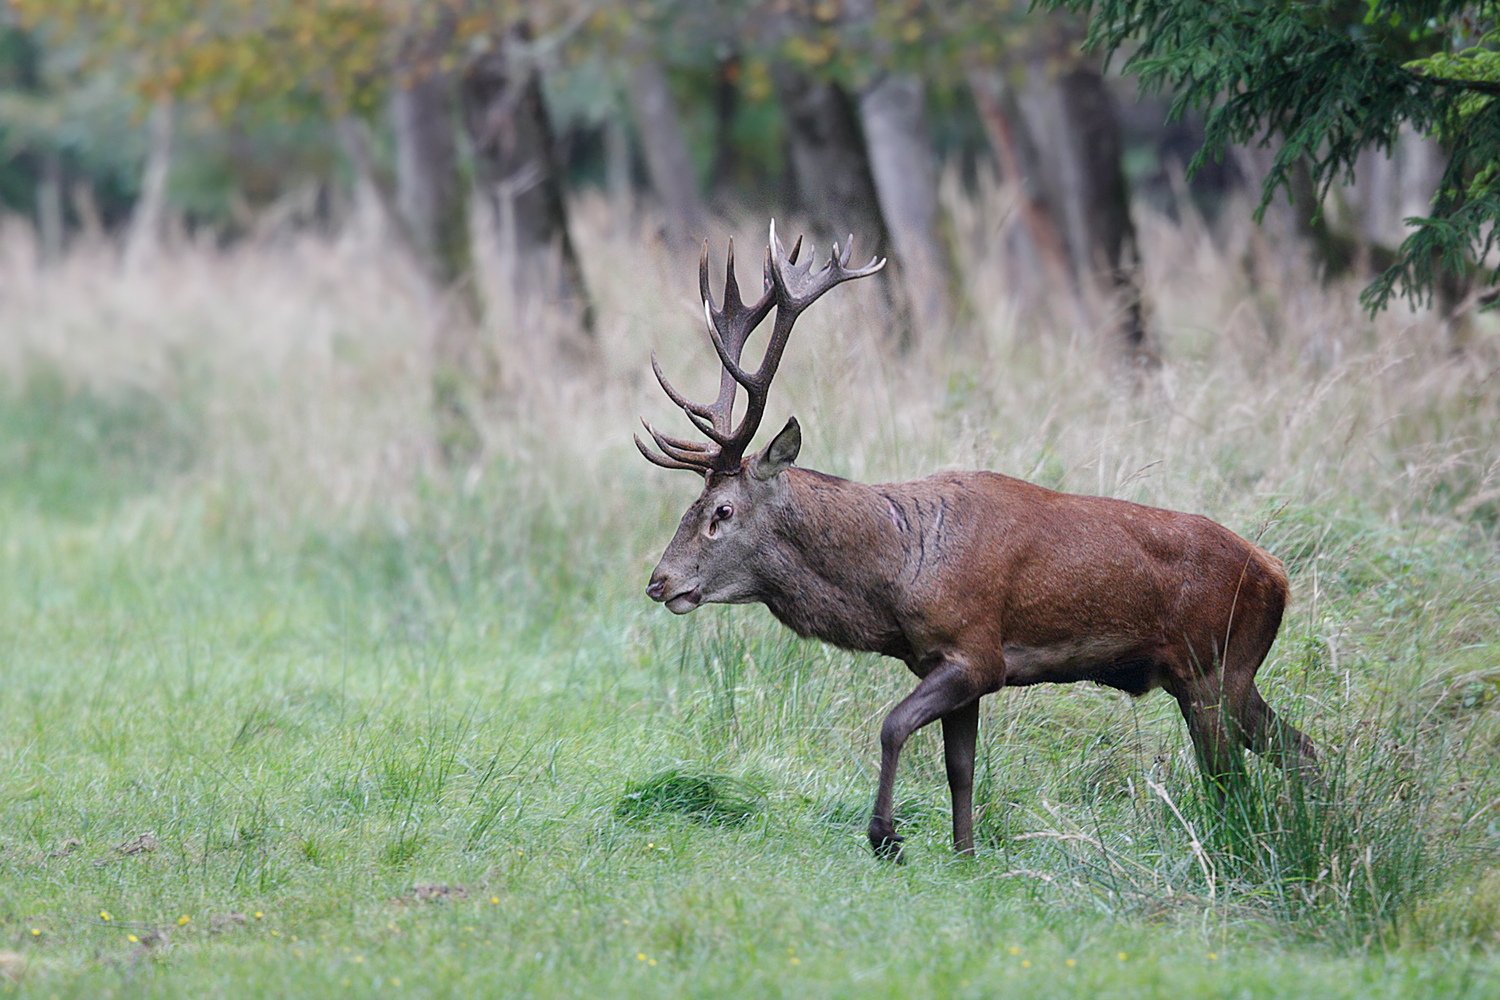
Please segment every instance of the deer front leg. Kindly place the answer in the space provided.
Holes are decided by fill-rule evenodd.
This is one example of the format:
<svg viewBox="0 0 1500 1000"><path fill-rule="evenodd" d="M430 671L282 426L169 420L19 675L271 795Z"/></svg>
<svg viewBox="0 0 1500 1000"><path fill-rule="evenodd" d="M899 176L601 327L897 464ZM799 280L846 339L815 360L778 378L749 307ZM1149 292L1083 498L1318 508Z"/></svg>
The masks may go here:
<svg viewBox="0 0 1500 1000"><path fill-rule="evenodd" d="M881 727L881 763L877 795L868 831L869 842L878 856L895 859L899 856L902 838L896 834L893 813L893 790L899 756L904 744L912 733L933 721L965 708L976 701L982 693L964 664L945 658L920 681L914 691L904 699L888 714ZM969 781L964 793L965 804L971 809L970 791L972 780L973 742L970 736L967 769ZM959 815L957 786L955 786L955 839L957 843ZM967 828L969 816L966 808L965 823ZM977 729L977 707L974 719Z"/></svg>
<svg viewBox="0 0 1500 1000"><path fill-rule="evenodd" d="M952 801L953 844L956 853L970 856L974 855L973 820L973 783L980 702L976 699L968 704L943 716L942 721L946 770Z"/></svg>

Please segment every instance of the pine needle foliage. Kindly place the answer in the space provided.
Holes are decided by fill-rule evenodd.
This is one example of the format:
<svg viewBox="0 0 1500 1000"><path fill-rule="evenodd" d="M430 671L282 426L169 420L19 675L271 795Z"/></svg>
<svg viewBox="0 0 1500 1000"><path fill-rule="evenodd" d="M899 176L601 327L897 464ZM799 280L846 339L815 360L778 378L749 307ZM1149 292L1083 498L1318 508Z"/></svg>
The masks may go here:
<svg viewBox="0 0 1500 1000"><path fill-rule="evenodd" d="M1338 180L1351 177L1358 157L1366 149L1389 151L1405 125L1439 141L1448 159L1428 216L1406 220L1415 227L1400 247L1397 260L1364 291L1361 301L1373 312L1387 307L1395 296L1426 304L1444 279L1468 274L1479 263L1488 282L1500 281L1500 268L1487 258L1500 238L1500 67L1496 24L1500 2L1458 3L1447 0L1330 0L1326 2L1155 0L1041 0L1047 7L1064 7L1090 15L1086 44L1112 54L1129 51L1122 68L1138 77L1144 89L1170 91L1174 118L1195 107L1206 112L1206 141L1190 165L1190 171L1223 156L1229 144L1267 144L1276 139L1274 163L1264 181L1257 220L1282 187L1290 194L1294 167L1305 161L1320 197Z"/></svg>

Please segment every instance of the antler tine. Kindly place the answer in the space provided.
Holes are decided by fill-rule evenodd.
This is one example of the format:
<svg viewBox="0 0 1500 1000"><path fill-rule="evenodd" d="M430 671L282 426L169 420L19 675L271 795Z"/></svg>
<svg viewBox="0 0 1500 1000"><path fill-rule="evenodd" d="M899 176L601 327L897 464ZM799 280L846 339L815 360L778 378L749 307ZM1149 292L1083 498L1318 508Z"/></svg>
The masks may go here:
<svg viewBox="0 0 1500 1000"><path fill-rule="evenodd" d="M700 298L712 309L712 301L709 277L710 249L709 242L705 238L699 265Z"/></svg>
<svg viewBox="0 0 1500 1000"><path fill-rule="evenodd" d="M732 377L734 381L743 384L751 377L739 366L745 340L749 337L741 338L738 343L727 342L718 330L715 315L705 300L705 314L709 337L719 357L726 374ZM734 383L721 381L721 396L714 409L723 409L724 399L722 391L726 383L732 391Z"/></svg>
<svg viewBox="0 0 1500 1000"><path fill-rule="evenodd" d="M666 378L659 364L655 351L651 351L651 361L653 373L664 391L675 404L689 413L705 417L712 417L712 411L707 405L696 403L688 399L675 389Z"/></svg>
<svg viewBox="0 0 1500 1000"><path fill-rule="evenodd" d="M652 452L641 440L638 435L633 435L634 442L638 450L647 460L660 467L671 469L681 469L696 472L706 476L710 469L707 465L697 464L676 460L663 455Z"/></svg>
<svg viewBox="0 0 1500 1000"><path fill-rule="evenodd" d="M824 293L839 283L875 273L884 267L886 259L872 259L865 266L850 270L847 265L852 253L854 240L852 233L842 253L836 243L827 263L817 272L812 271L813 258L809 256L800 266L793 257L779 254L772 263L772 278L777 291L778 316L783 309L798 314Z"/></svg>
<svg viewBox="0 0 1500 1000"><path fill-rule="evenodd" d="M741 297L734 265L733 242L731 238L727 253L722 308L714 308L708 284L706 263L700 262L700 281L709 336L723 367L718 397L710 409L716 433L711 436L722 444L728 443L737 384L743 384L748 377L741 367L743 348L751 333L769 313L773 304L770 280L765 281L761 297L752 304L746 304Z"/></svg>
<svg viewBox="0 0 1500 1000"><path fill-rule="evenodd" d="M710 445L678 438L660 432L642 417L642 424L663 454L678 461L708 463L719 453L719 448Z"/></svg>

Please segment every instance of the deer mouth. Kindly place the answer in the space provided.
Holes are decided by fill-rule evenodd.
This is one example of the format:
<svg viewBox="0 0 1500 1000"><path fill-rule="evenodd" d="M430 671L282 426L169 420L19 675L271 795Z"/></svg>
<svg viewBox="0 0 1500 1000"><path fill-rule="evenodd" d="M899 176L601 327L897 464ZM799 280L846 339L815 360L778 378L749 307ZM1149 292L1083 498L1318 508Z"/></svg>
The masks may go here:
<svg viewBox="0 0 1500 1000"><path fill-rule="evenodd" d="M677 615L685 614L693 610L702 603L702 594L699 589L694 588L675 595L666 599L664 603L668 610Z"/></svg>

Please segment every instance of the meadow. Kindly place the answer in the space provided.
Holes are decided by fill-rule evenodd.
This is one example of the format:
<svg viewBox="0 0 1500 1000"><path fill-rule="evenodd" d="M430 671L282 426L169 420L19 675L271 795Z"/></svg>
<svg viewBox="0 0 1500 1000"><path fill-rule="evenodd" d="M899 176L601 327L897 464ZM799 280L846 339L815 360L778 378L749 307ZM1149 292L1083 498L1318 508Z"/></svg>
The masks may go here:
<svg viewBox="0 0 1500 1000"><path fill-rule="evenodd" d="M797 640L760 608L707 607L678 619L644 598L646 577L700 481L644 463L629 440L637 416L681 424L649 374L649 350L690 394L706 395L717 378L696 298L696 261L657 246L649 219L626 223L586 198L576 214L602 324L590 358L558 357L541 325L491 321L502 384L483 408L484 456L469 468L445 469L433 454L425 306L398 258L353 235L281 234L227 248L187 242L128 274L110 246L84 243L46 270L24 225L0 228L0 997L430 996L1485 997L1500 984L1500 337L1494 317L1478 316L1460 343L1427 312L1361 313L1353 285L1320 286L1284 247L1263 251L1255 283L1242 264L1259 244L1244 226L1143 220L1148 292L1164 365L1137 390L1113 372L1095 334L1057 319L1005 263L1003 192L950 193L974 313L963 329L895 354L872 281L839 288L798 323L765 422L801 419L804 466L874 482L982 466L1061 488L1206 513L1285 560L1295 598L1259 680L1267 699L1322 747L1331 790L1315 801L1254 760L1250 793L1226 811L1201 795L1177 706L1161 693L1138 700L1093 685L1003 691L984 702L975 859L953 858L937 733L920 732L905 751L897 792L907 863L879 863L865 844L881 716L912 684L900 664ZM733 224L748 279L765 220Z"/></svg>

